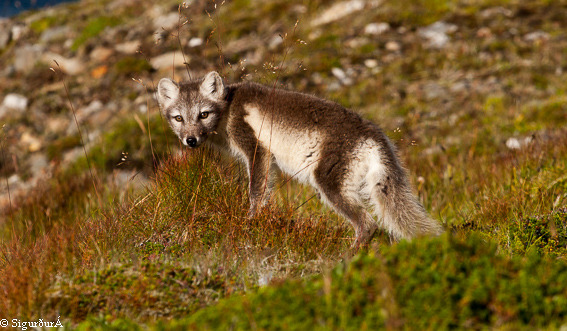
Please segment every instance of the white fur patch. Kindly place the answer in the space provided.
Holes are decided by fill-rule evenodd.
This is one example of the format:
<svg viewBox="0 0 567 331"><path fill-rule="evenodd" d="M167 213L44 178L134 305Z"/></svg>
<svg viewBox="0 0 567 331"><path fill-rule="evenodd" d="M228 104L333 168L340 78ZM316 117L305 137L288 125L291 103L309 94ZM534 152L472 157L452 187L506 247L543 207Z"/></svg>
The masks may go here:
<svg viewBox="0 0 567 331"><path fill-rule="evenodd" d="M302 182L307 182L314 185L313 172L319 160L321 148L322 140L319 133L314 130L301 131L291 127L284 121L283 116L279 118L270 113L261 112L258 106L251 104L245 105L247 113L244 119L252 128L262 147L266 148L273 154L277 164L282 171L292 176L296 179Z"/></svg>
<svg viewBox="0 0 567 331"><path fill-rule="evenodd" d="M387 170L382 161L381 148L378 143L371 139L363 140L352 152L349 175L345 180L344 187L344 194L352 199L361 203L367 202L370 200L372 193L376 184L383 180L387 175Z"/></svg>

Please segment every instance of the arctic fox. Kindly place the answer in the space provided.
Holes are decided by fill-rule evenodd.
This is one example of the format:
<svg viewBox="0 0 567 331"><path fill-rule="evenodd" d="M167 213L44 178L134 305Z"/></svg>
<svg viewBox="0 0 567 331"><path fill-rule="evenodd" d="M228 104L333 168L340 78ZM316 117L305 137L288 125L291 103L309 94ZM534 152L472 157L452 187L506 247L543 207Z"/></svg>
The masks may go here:
<svg viewBox="0 0 567 331"><path fill-rule="evenodd" d="M424 208L413 194L405 171L396 155L396 148L378 126L336 103L301 93L269 87L249 82L225 85L217 72L210 72L205 77L178 84L171 79L163 78L158 84L156 96L162 112L174 132L187 147L196 148L206 141L219 148L227 150L245 163L249 178L249 190L250 208L247 216L252 217L268 200L277 168L302 182L311 184L320 194L321 199L350 221L355 230L356 238L352 246L356 249L368 243L379 226L386 230L395 240L410 239L422 235L439 235L443 230L438 222L428 217ZM368 212L367 207L371 209L377 220Z"/></svg>

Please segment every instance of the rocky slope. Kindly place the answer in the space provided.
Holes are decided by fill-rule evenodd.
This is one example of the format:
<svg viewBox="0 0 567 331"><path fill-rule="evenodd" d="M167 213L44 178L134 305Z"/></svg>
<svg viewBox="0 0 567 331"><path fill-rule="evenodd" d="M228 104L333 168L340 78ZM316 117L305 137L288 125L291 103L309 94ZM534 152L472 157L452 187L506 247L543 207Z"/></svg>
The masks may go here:
<svg viewBox="0 0 567 331"><path fill-rule="evenodd" d="M229 81L248 79L268 83L278 82L286 86L321 95L358 109L368 117L382 122L389 134L404 146L420 144L424 154L442 154L455 149L489 149L496 153L501 150L525 148L534 138L547 139L567 122L566 90L567 6L565 1L535 1L519 2L497 1L438 2L416 1L404 9L394 2L373 0L319 1L234 1L226 3L207 1L144 3L132 0L104 1L85 0L0 21L0 149L0 206L6 207L9 201L84 156L83 140L86 150L102 145L107 155L103 175L122 179L120 186L134 173L145 169L144 176L137 177L143 183L151 168L146 146L130 141L130 135L112 142L104 135L117 129L132 135L148 135L146 121L155 121L158 111L153 96L154 83L164 76L185 79L211 69L220 70ZM129 167L117 167L124 155L130 155ZM164 153L164 143L155 147ZM124 122L131 124L125 131Z"/></svg>

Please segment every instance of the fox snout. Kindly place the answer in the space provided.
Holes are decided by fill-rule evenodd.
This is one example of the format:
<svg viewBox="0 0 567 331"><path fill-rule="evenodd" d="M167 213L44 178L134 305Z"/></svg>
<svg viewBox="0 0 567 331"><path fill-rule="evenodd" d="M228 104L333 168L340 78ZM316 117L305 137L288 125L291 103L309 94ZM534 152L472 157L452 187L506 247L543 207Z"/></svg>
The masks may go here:
<svg viewBox="0 0 567 331"><path fill-rule="evenodd" d="M197 139L194 137L188 137L185 142L187 143L185 144L192 148L197 147Z"/></svg>
<svg viewBox="0 0 567 331"><path fill-rule="evenodd" d="M202 145L207 139L209 135L205 128L201 127L200 128L189 130L179 135L179 138L184 145L191 148L196 148Z"/></svg>
<svg viewBox="0 0 567 331"><path fill-rule="evenodd" d="M190 135L188 135L183 138L181 138L181 140L185 146L191 147L192 148L196 148L200 146L201 146L201 144L207 140L207 136L205 135L200 135L196 136Z"/></svg>

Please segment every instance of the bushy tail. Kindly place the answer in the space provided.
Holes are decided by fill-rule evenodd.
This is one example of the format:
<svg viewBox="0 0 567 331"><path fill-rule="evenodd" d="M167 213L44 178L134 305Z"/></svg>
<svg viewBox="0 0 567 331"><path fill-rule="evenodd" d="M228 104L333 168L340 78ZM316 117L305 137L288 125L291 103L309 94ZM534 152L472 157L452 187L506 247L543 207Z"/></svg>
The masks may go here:
<svg viewBox="0 0 567 331"><path fill-rule="evenodd" d="M411 191L410 185L405 178L392 178L388 177L386 181L376 184L373 194L372 200L378 220L382 222L382 226L397 240L405 239L409 240L416 237L429 235L438 236L444 231L440 223L435 220L430 218L422 205Z"/></svg>

